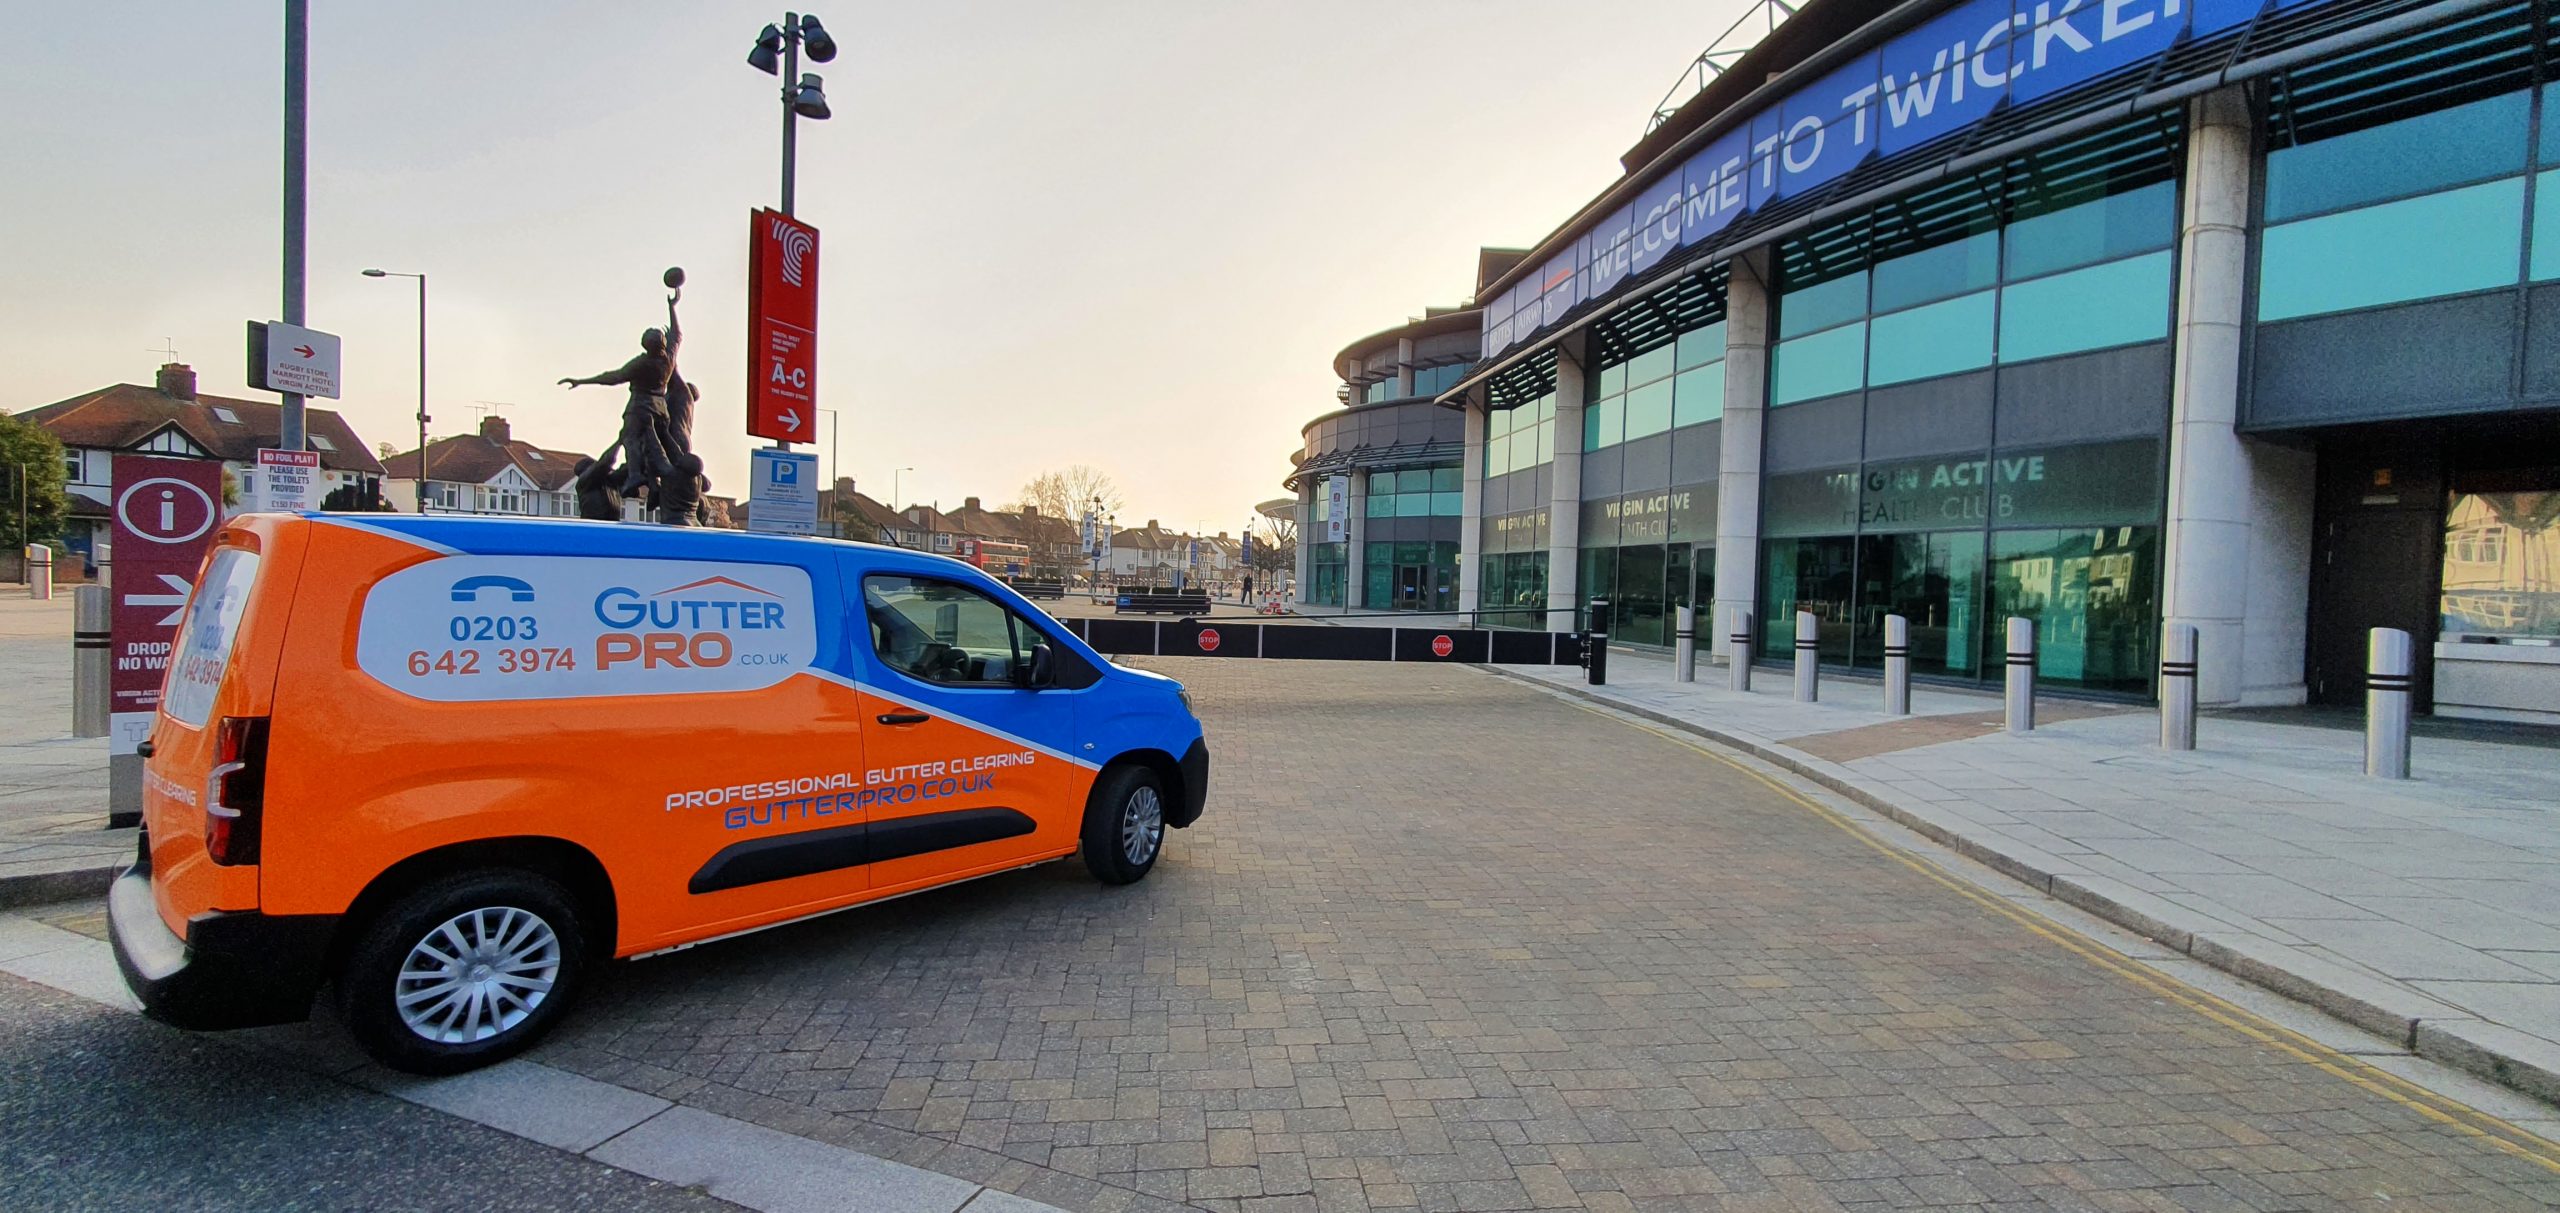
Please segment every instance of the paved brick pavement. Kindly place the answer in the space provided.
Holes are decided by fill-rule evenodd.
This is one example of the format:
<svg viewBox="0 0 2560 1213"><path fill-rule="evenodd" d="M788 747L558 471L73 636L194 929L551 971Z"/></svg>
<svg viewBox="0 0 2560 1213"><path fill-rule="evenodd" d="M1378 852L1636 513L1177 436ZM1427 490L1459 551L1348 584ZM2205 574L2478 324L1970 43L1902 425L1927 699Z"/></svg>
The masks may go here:
<svg viewBox="0 0 2560 1213"><path fill-rule="evenodd" d="M105 873L129 859L134 849L134 830L105 830L107 790L106 740L70 737L72 592L66 585L49 601L29 601L20 587L0 588L0 671L5 671L0 711L0 907L103 888Z"/></svg>
<svg viewBox="0 0 2560 1213"><path fill-rule="evenodd" d="M1792 703L1791 680L1763 675L1750 695L1732 693L1720 668L1680 685L1663 658L1623 656L1603 688L1581 686L1579 670L1528 666L1509 672L1697 728L1793 766L2006 872L2217 966L2290 994L2435 1058L2560 1103L2560 753L2542 730L2499 730L2432 721L2414 744L2411 781L2363 777L2360 733L2254 713L2205 717L2194 752L2157 749L2157 715L2048 700L2032 735L2004 735L1979 695L1917 690L1912 718L1883 714L1878 683L1826 678L1820 703Z"/></svg>
<svg viewBox="0 0 2560 1213"><path fill-rule="evenodd" d="M1151 880L1107 891L1060 864L620 968L539 1058L547 1064L1083 1210L1198 1208L1245 1213L1383 1209L2516 1209L2560 1202L2560 1150L2526 1137L2507 1145L2388 1097L2356 1060L2291 1046L2137 984L1887 855L1708 756L1516 684L1458 667L1155 662L1190 682L1210 729L1218 784L1203 823L1176 836Z"/></svg>

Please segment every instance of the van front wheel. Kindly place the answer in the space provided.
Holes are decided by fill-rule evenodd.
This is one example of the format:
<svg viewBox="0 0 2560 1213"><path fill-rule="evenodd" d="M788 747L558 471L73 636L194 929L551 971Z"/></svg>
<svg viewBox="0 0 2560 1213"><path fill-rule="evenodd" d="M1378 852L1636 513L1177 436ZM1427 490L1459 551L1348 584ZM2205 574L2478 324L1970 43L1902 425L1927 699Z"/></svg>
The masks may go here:
<svg viewBox="0 0 2560 1213"><path fill-rule="evenodd" d="M423 1075L455 1074L513 1056L537 1040L566 1011L583 976L588 954L573 900L558 884L530 872L486 870L445 876L409 893L376 917L352 950L338 982L342 1013L351 1033L373 1058L392 1068Z"/></svg>
<svg viewBox="0 0 2560 1213"><path fill-rule="evenodd" d="M1162 780L1153 769L1134 763L1113 768L1097 784L1087 807L1081 841L1083 859L1094 877L1108 884L1130 884L1146 876L1160 855L1165 829L1165 794Z"/></svg>

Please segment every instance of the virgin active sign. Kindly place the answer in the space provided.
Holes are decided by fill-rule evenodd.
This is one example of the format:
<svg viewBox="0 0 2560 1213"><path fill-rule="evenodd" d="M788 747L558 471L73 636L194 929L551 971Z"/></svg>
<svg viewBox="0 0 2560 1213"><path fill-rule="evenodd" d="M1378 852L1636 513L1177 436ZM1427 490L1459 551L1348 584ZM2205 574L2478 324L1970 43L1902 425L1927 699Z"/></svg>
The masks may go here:
<svg viewBox="0 0 2560 1213"><path fill-rule="evenodd" d="M2227 32L2266 12L2316 6L2332 0L1976 0L1946 11L1734 124L1723 136L1659 178L1485 308L1483 347L1488 357L1559 322L1578 304L1603 297L1679 250L1703 244L1749 213L1833 181L1870 158L1909 150L1981 122L2006 105L2034 102L2166 53L2182 43Z"/></svg>

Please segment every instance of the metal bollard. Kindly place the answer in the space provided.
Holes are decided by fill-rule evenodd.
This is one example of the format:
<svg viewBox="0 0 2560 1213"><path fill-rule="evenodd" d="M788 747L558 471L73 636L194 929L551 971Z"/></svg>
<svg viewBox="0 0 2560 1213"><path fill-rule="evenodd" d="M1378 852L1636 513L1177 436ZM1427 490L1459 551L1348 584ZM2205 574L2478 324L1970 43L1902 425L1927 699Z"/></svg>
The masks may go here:
<svg viewBox="0 0 2560 1213"><path fill-rule="evenodd" d="M1884 621L1884 685L1885 709L1890 714L1905 715L1910 713L1909 620L1900 614L1888 614Z"/></svg>
<svg viewBox="0 0 2560 1213"><path fill-rule="evenodd" d="M2196 742L2196 707L2199 634L2195 626L2179 624L2167 628L2160 666L2160 747L2173 750L2194 750Z"/></svg>
<svg viewBox="0 0 2560 1213"><path fill-rule="evenodd" d="M1609 599L1596 597L1590 601L1590 626L1585 645L1586 680L1588 685L1606 685L1609 629L1611 623Z"/></svg>
<svg viewBox="0 0 2560 1213"><path fill-rule="evenodd" d="M2365 773L2369 776L2392 779L2409 779L2414 653L2410 633L2399 629L2373 628L2369 634L2365 744Z"/></svg>
<svg viewBox="0 0 2560 1213"><path fill-rule="evenodd" d="M1816 702L1818 698L1818 659L1819 625L1813 612L1800 610L1796 613L1795 666L1794 698L1798 702Z"/></svg>
<svg viewBox="0 0 2560 1213"><path fill-rule="evenodd" d="M2034 619L2012 616L2006 622L2006 731L2012 734L2024 734L2033 730L2037 648Z"/></svg>
<svg viewBox="0 0 2560 1213"><path fill-rule="evenodd" d="M1730 686L1734 692L1749 693L1754 655L1752 649L1752 613L1747 609L1736 607L1730 609L1729 630L1730 654Z"/></svg>
<svg viewBox="0 0 2560 1213"><path fill-rule="evenodd" d="M112 613L112 594L105 586L80 586L75 588L75 625L73 639L72 736L77 737L101 737L109 735L111 694L110 656Z"/></svg>
<svg viewBox="0 0 2560 1213"><path fill-rule="evenodd" d="M1675 641L1675 665L1677 682L1688 683L1695 681L1696 652L1695 635L1695 612L1692 606L1677 607Z"/></svg>
<svg viewBox="0 0 2560 1213"><path fill-rule="evenodd" d="M50 600L53 596L52 549L46 544L27 544L23 550L22 555L29 598L38 601Z"/></svg>

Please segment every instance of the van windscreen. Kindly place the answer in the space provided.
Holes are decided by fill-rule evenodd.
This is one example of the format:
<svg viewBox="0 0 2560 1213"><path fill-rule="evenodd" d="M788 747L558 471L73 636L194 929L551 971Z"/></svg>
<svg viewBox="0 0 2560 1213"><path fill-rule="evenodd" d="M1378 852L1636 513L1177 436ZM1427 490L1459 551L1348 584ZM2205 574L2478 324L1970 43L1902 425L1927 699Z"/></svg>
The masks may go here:
<svg viewBox="0 0 2560 1213"><path fill-rule="evenodd" d="M239 622L260 561L257 552L227 547L218 549L194 593L181 622L162 701L162 709L174 719L191 726L202 727L210 715L215 695L237 638Z"/></svg>

